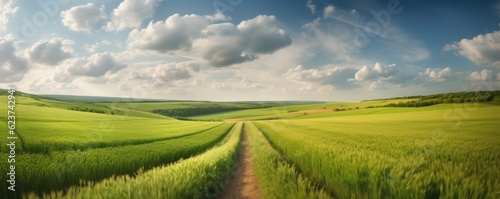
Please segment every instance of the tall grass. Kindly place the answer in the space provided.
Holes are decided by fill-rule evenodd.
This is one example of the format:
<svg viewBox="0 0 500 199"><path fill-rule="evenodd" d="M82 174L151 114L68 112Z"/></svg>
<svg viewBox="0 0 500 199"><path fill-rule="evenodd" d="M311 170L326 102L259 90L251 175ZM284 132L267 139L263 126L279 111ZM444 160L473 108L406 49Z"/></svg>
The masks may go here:
<svg viewBox="0 0 500 199"><path fill-rule="evenodd" d="M233 171L233 166L237 156L237 152L241 135L241 130L242 124L240 123L233 127L230 137L225 144L213 148L200 155L165 166L155 168L145 172L140 171L134 176L127 175L110 178L97 183L81 183L85 186L75 186L68 189L66 193L60 192L53 192L49 194L45 194L42 198L95 199L103 199L118 198L122 199L133 198L212 198L220 194L224 183L231 175ZM39 198L34 194L30 194L25 198Z"/></svg>
<svg viewBox="0 0 500 199"><path fill-rule="evenodd" d="M309 120L291 120L287 123L264 121L255 123L275 147L308 178L321 184L337 198L500 198L500 151L499 116L490 112L490 109L481 109L462 120L459 128L442 120L428 120L425 113L412 113L413 115L375 115L360 121L351 121L347 118L336 119L328 118ZM389 122L383 122L385 116Z"/></svg>
<svg viewBox="0 0 500 199"><path fill-rule="evenodd" d="M187 158L200 153L220 142L224 137L229 132L233 125L228 123L195 135L174 139L138 145L92 149L84 151L54 151L48 155L40 154L19 154L16 159L17 182L16 186L17 190L16 194L20 194L30 192L35 192L39 194L53 190L60 190L79 183L81 180L90 181L100 180L114 175L131 174L142 168L147 170L160 165L174 162L182 158ZM3 160L0 164L3 168L9 168ZM5 189L1 189L1 195L8 194ZM2 186L6 186L5 182L1 182ZM2 153L1 155L7 157L7 154Z"/></svg>
<svg viewBox="0 0 500 199"><path fill-rule="evenodd" d="M322 199L331 197L321 189L318 188L306 178L303 175L299 174L295 167L285 162L277 151L273 149L266 139L253 123L247 122L245 126L248 138L253 165L258 180L261 188L264 192L263 197L269 199L292 198L302 199L307 198L315 198Z"/></svg>

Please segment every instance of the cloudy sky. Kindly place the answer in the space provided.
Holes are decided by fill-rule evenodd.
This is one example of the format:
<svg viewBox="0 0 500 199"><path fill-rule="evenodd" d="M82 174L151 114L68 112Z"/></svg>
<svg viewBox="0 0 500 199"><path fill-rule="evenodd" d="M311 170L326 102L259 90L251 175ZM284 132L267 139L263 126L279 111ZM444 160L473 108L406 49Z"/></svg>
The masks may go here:
<svg viewBox="0 0 500 199"><path fill-rule="evenodd" d="M238 100L297 100L356 101L366 99L448 92L500 89L500 1L475 1L387 0L198 0L183 1L161 0L117 0L95 1L46 0L32 1L0 0L0 88L15 85L18 90L39 94L62 94L175 99L231 101Z"/></svg>

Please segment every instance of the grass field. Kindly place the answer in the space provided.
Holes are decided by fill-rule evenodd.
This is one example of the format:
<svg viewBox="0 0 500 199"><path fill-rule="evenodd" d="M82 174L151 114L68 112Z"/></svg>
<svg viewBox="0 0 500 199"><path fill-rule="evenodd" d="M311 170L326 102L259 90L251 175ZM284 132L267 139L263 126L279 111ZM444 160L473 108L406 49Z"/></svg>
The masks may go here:
<svg viewBox="0 0 500 199"><path fill-rule="evenodd" d="M210 198L219 197L229 190L223 190L241 166L236 163L239 152L248 154L262 198L500 198L500 105L493 103L445 103L422 107L383 107L389 104L405 104L419 99L392 99L357 102L331 102L307 104L256 102L116 102L85 102L80 100L64 101L26 94L16 96L16 191L9 192L7 180L2 180L0 198ZM178 110L209 109L216 106L220 112L185 117L186 121L154 113L154 110ZM0 112L7 113L7 96L0 94ZM0 160L0 172L7 173L11 163ZM248 138L248 151L242 151L240 141L243 135ZM9 155L9 148L1 147L0 154L5 160ZM7 122L1 122L0 127L7 131ZM6 146L10 140L1 139L0 144ZM0 115L1 121L7 121L7 114Z"/></svg>
<svg viewBox="0 0 500 199"><path fill-rule="evenodd" d="M496 106L481 105L470 107L468 113L465 107L454 109L452 105L440 105L435 107L417 108L420 110L394 109L382 109L378 111L366 110L355 111L334 117L330 114L326 117L315 116L311 119L280 121L261 121L255 123L277 149L283 153L291 163L295 165L307 176L323 185L331 193L338 198L494 198L500 197L500 169L500 136L498 130L500 126L498 114L500 107ZM462 118L448 116L454 113L464 114Z"/></svg>

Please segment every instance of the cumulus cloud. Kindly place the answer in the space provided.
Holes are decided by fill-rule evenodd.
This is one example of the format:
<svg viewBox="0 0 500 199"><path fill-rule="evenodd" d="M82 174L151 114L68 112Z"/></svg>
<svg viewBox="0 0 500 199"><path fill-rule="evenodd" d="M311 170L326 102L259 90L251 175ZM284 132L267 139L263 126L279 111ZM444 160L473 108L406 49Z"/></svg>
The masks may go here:
<svg viewBox="0 0 500 199"><path fill-rule="evenodd" d="M87 52L92 53L96 52L97 50L98 49L103 46L107 46L111 44L112 43L107 40L102 40L104 41L93 43L95 44L84 44L84 48Z"/></svg>
<svg viewBox="0 0 500 199"><path fill-rule="evenodd" d="M73 50L71 46L75 43L71 40L60 38L54 38L50 40L41 40L34 44L30 49L28 53L31 61L42 64L49 65L56 65L66 59L72 57Z"/></svg>
<svg viewBox="0 0 500 199"><path fill-rule="evenodd" d="M335 9L333 5L329 5L325 7L324 10L323 17L326 18L330 17L334 13Z"/></svg>
<svg viewBox="0 0 500 199"><path fill-rule="evenodd" d="M148 53L162 54L166 55L171 54L186 56L196 59L201 59L209 65L216 67L223 67L254 60L260 55L265 54L270 54L291 44L291 40L286 31L278 27L278 20L273 16L264 16L260 15L250 20L243 21L236 26L230 23L219 23L211 24L209 19L205 16L193 15L184 15L174 14L163 21L151 23L145 28L140 30L136 29L131 32L127 41L129 49L136 50Z"/></svg>
<svg viewBox="0 0 500 199"><path fill-rule="evenodd" d="M282 76L287 79L302 82L309 84L328 85L338 89L345 89L358 87L356 85L352 83L353 82L348 80L355 74L356 70L351 68L342 67L338 67L328 66L321 70L315 69L306 69L301 65L300 65L292 69L290 69Z"/></svg>
<svg viewBox="0 0 500 199"><path fill-rule="evenodd" d="M89 57L76 58L70 61L68 68L66 70L67 73L74 76L100 77L105 75L114 73L126 67L126 65L117 61L113 54L108 52L104 53L94 54Z"/></svg>
<svg viewBox="0 0 500 199"><path fill-rule="evenodd" d="M353 78L349 79L350 81L357 82L360 84L370 84L369 90L372 90L386 88L390 85L397 85L398 87L407 86L415 82L416 75L410 74L404 71L399 69L395 64L383 65L377 62L372 68L366 65L357 70Z"/></svg>
<svg viewBox="0 0 500 199"><path fill-rule="evenodd" d="M457 52L461 55L465 57L478 65L489 65L495 67L500 68L500 31L495 31L495 32L484 34L486 35L478 35L471 39L462 39L461 41L450 44L445 45L443 49L446 51L452 51Z"/></svg>
<svg viewBox="0 0 500 199"><path fill-rule="evenodd" d="M275 16L270 16L260 15L250 20L243 21L236 27L240 33L242 38L245 39L243 45L250 45L250 50L256 53L271 53L283 47L291 44L291 40L285 31L277 26L278 22Z"/></svg>
<svg viewBox="0 0 500 199"><path fill-rule="evenodd" d="M27 60L19 55L18 56L17 49L14 43L13 37L10 35L6 35L8 36L0 37L0 83L4 83L15 82L19 81L23 79L25 74L29 69Z"/></svg>
<svg viewBox="0 0 500 199"><path fill-rule="evenodd" d="M427 68L426 67L425 72L421 73L420 74L431 79L433 81L442 82L451 78L454 74L453 70L449 67L447 67L443 69L436 68L436 69Z"/></svg>
<svg viewBox="0 0 500 199"><path fill-rule="evenodd" d="M355 73L354 78L354 80L359 81L366 81L373 80L386 79L400 72L399 71L394 63L386 66L382 66L381 64L377 62L374 66L375 67L371 68L365 65Z"/></svg>
<svg viewBox="0 0 500 199"><path fill-rule="evenodd" d="M207 61L209 65L217 67L222 67L254 60L261 54L271 54L278 50L291 44L291 39L284 30L277 26L278 22L274 16L263 16L261 15L249 20L243 21L236 26L231 24L213 25L208 26L205 30L205 37L199 39L194 42L195 50ZM225 27L218 30L221 26Z"/></svg>
<svg viewBox="0 0 500 199"><path fill-rule="evenodd" d="M173 53L174 51L181 50L186 50L190 49L193 41L195 39L201 35L201 31L209 24L208 20L204 17L192 14L182 16L178 14L174 14L164 21L154 22L156 23L150 22L146 28L142 29L135 29L130 32L127 42L129 49L132 49L161 54Z"/></svg>
<svg viewBox="0 0 500 199"><path fill-rule="evenodd" d="M105 27L107 31L111 31L115 30L118 31L122 30L126 28L133 28L141 26L142 21L148 18L151 18L155 12L155 9L158 5L161 0L124 0L118 7L114 9L110 16L110 20Z"/></svg>
<svg viewBox="0 0 500 199"><path fill-rule="evenodd" d="M192 76L191 74L197 71L199 67L199 64L194 62L175 62L177 63L160 64L142 71L134 71L132 74L132 78L135 79L146 81L149 86L153 87L157 87L166 85L170 83L191 78Z"/></svg>
<svg viewBox="0 0 500 199"><path fill-rule="evenodd" d="M289 70L282 76L288 79L309 84L301 89L308 90L314 89L319 86L323 86L327 85L335 89L343 89L356 88L365 85L370 90L381 89L386 88L390 85L407 86L414 78L413 76L405 74L397 68L395 64L392 64L384 66L377 62L373 67L364 66L359 69L344 67L338 67L328 66L321 69L304 69L304 67L300 65L295 68ZM328 89L328 87L323 87L323 90Z"/></svg>
<svg viewBox="0 0 500 199"><path fill-rule="evenodd" d="M94 3L89 3L84 5L75 6L65 11L61 12L62 21L63 25L69 28L74 31L79 31L90 32L98 21L106 18L104 6L97 7Z"/></svg>
<svg viewBox="0 0 500 199"><path fill-rule="evenodd" d="M473 72L469 75L469 79L472 81L488 81L493 80L493 74L492 70L485 69L480 72L476 72L476 71ZM498 74L497 75L498 77Z"/></svg>

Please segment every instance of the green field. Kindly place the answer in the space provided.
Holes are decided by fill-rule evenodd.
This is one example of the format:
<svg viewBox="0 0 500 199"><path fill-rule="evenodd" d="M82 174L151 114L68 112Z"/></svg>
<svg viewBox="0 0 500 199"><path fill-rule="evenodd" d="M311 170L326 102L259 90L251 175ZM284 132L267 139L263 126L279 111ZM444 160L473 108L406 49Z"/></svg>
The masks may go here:
<svg viewBox="0 0 500 199"><path fill-rule="evenodd" d="M417 96L404 98L350 102L293 103L289 102L199 102L189 101L99 102L101 98L80 100L76 97L65 97L73 100L65 101L16 92L16 157L16 193L6 189L9 185L5 178L1 183L0 198L216 198L231 190L227 189L242 167L238 161L241 154L248 154L262 198L500 198L500 105L496 102L471 102L458 97L453 101L443 101L454 97L435 96L424 98ZM0 155L4 160L0 161L0 172L6 173L10 171L8 139L1 139ZM1 127L8 137L7 95L0 95ZM248 151L242 151L242 140L248 140ZM411 107L419 103L426 106Z"/></svg>

